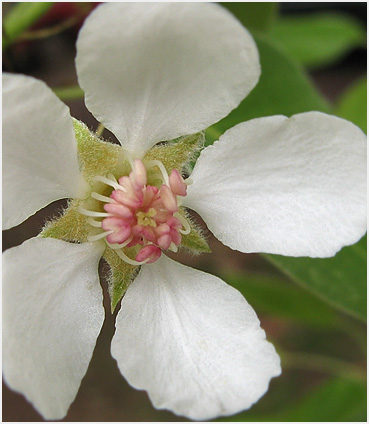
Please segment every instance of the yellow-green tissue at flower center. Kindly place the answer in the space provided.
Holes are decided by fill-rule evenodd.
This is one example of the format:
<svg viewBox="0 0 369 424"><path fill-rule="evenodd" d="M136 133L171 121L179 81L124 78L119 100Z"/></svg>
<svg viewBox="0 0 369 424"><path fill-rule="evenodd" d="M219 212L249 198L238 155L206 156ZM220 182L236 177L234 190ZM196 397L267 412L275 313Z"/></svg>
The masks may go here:
<svg viewBox="0 0 369 424"><path fill-rule="evenodd" d="M156 220L152 219L157 213L155 209L154 208L150 208L147 212L143 212L141 211L136 213L137 221L138 225L154 227L154 228L157 227Z"/></svg>

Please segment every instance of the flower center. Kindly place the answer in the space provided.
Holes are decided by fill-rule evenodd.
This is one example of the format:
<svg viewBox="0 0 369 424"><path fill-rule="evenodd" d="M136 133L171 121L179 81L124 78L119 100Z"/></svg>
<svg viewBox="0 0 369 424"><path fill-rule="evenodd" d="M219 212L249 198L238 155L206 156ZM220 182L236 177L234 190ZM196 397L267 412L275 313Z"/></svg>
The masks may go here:
<svg viewBox="0 0 369 424"><path fill-rule="evenodd" d="M148 212L144 212L140 211L136 213L136 214L138 225L154 227L157 227L156 220L152 219L157 213L157 212L154 208L150 208Z"/></svg>
<svg viewBox="0 0 369 424"><path fill-rule="evenodd" d="M125 261L131 264L136 265L155 262L160 256L163 250L169 249L176 252L181 241L182 235L190 233L190 226L186 219L179 213L180 198L186 195L187 185L176 168L168 175L162 163L158 161L150 161L149 166L158 167L161 172L163 184L159 187L152 185L148 185L146 168L141 160L134 160L130 176L123 176L117 181L111 174L107 177L95 176L95 181L111 186L113 190L109 198L96 192L91 192L91 197L104 203L104 212L96 212L80 208L80 212L90 217L89 222L93 227L100 228L104 231L89 236L89 242L104 238L109 247L115 250L118 255ZM122 249L126 247L136 247L135 259L129 258ZM101 221L95 218L103 218Z"/></svg>

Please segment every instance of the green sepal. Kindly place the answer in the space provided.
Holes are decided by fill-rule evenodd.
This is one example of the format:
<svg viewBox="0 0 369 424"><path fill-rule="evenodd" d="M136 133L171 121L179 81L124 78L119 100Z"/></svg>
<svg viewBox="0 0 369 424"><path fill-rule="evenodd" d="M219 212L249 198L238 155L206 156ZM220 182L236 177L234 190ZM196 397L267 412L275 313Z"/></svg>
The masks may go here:
<svg viewBox="0 0 369 424"><path fill-rule="evenodd" d="M156 145L147 152L143 160L145 162L153 160L157 160L161 161L169 174L175 169L181 172L186 172L191 162L196 159L200 151L204 147L205 139L205 133L203 132L181 137L166 143Z"/></svg>
<svg viewBox="0 0 369 424"><path fill-rule="evenodd" d="M180 214L184 216L189 224L191 228L191 232L187 235L182 235L182 239L180 247L185 249L196 255L202 253L211 253L211 250L206 240L202 230L199 226L196 225L185 210L184 208L180 208Z"/></svg>
<svg viewBox="0 0 369 424"><path fill-rule="evenodd" d="M128 175L131 169L129 163L124 154L124 151L121 146L108 142L102 141L96 134L89 130L85 124L73 118L74 129L77 141L78 153L80 165L83 175L87 182L91 183L92 178L98 175L105 176L110 173L119 178L124 175Z"/></svg>
<svg viewBox="0 0 369 424"><path fill-rule="evenodd" d="M40 234L40 236L45 238L49 237L70 242L81 242L79 243L87 242L87 236L91 228L87 221L88 217L79 213L78 208L80 206L82 201L77 199L70 201L67 208L57 217L46 223L46 224Z"/></svg>
<svg viewBox="0 0 369 424"><path fill-rule="evenodd" d="M134 279L138 273L140 267L131 265L125 262L118 256L114 250L107 248L103 256L110 268L110 272L108 278L108 289L110 298L111 306L111 313L113 313L117 305L124 295L128 288L131 283Z"/></svg>

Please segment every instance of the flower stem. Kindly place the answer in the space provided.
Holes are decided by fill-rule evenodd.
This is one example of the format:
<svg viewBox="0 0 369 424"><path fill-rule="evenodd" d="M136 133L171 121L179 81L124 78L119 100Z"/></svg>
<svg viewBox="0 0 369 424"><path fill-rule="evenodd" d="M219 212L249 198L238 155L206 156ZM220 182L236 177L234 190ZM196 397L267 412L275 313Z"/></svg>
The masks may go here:
<svg viewBox="0 0 369 424"><path fill-rule="evenodd" d="M333 375L349 377L365 381L366 379L366 373L362 368L357 365L345 362L345 361L330 357L302 352L283 352L281 354L283 367L287 367L308 370L327 373Z"/></svg>
<svg viewBox="0 0 369 424"><path fill-rule="evenodd" d="M80 15L74 15L58 24L48 28L31 31L25 32L18 37L15 41L17 42L24 41L28 41L46 38L56 35L72 27L80 21Z"/></svg>
<svg viewBox="0 0 369 424"><path fill-rule="evenodd" d="M83 98L84 94L83 90L77 85L76 86L58 87L53 89L54 93L58 96L60 100L65 101L75 100Z"/></svg>

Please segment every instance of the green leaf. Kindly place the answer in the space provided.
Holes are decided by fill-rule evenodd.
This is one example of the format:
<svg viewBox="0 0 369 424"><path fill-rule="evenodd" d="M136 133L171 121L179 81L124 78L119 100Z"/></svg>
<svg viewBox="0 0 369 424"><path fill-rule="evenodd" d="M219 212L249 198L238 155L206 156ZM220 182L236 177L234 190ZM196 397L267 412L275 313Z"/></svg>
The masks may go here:
<svg viewBox="0 0 369 424"><path fill-rule="evenodd" d="M357 421L366 420L366 386L365 382L348 379L332 379L311 393L293 409L283 416L283 421L305 421L309 422L318 421Z"/></svg>
<svg viewBox="0 0 369 424"><path fill-rule="evenodd" d="M367 134L367 78L365 77L355 82L343 95L338 102L336 106L335 114L352 122L357 125Z"/></svg>
<svg viewBox="0 0 369 424"><path fill-rule="evenodd" d="M242 413L232 417L232 421L250 421L273 422L349 422L366 421L366 385L364 381L348 378L334 378L324 383L311 391L295 403L289 406L284 406L283 409L273 414L256 414L251 411Z"/></svg>
<svg viewBox="0 0 369 424"><path fill-rule="evenodd" d="M293 285L293 283L274 276L251 274L229 274L223 276L224 281L239 290L258 313L267 314L274 317L278 317L290 321L295 321L301 324L304 324L321 327L335 327L337 324L337 315L334 309L313 295Z"/></svg>
<svg viewBox="0 0 369 424"><path fill-rule="evenodd" d="M207 130L206 134L209 141L214 141L226 130L241 122L258 117L283 114L281 115L290 116L299 113L314 110L329 113L331 109L327 102L322 98L301 68L282 51L265 38L256 37L257 44L259 49L262 72L259 82L255 88L241 104L225 118Z"/></svg>
<svg viewBox="0 0 369 424"><path fill-rule="evenodd" d="M4 18L3 25L3 49L7 47L19 36L48 11L53 4L53 2L21 2L14 5Z"/></svg>
<svg viewBox="0 0 369 424"><path fill-rule="evenodd" d="M366 43L366 32L359 22L348 16L336 14L318 13L309 15L281 17L273 28L270 35L278 43L296 60L305 66L312 68L320 67L336 61L341 58L349 51L357 47L365 47Z"/></svg>
<svg viewBox="0 0 369 424"><path fill-rule="evenodd" d="M274 2L224 2L226 3L219 3L234 14L249 31L254 32L268 32L276 19L278 7L278 3Z"/></svg>
<svg viewBox="0 0 369 424"><path fill-rule="evenodd" d="M355 317L364 321L366 320L366 292L367 288L366 283L366 260L367 256L366 249L366 236L360 242L354 245L343 248L335 257L323 259L315 258L293 258L275 255L263 255L294 281L300 284L310 290L324 300L339 309Z"/></svg>

